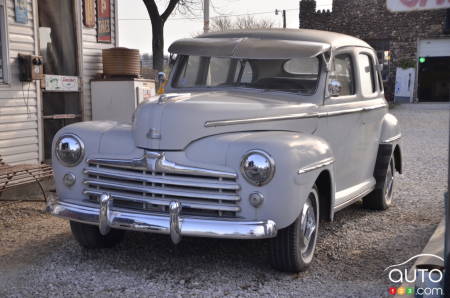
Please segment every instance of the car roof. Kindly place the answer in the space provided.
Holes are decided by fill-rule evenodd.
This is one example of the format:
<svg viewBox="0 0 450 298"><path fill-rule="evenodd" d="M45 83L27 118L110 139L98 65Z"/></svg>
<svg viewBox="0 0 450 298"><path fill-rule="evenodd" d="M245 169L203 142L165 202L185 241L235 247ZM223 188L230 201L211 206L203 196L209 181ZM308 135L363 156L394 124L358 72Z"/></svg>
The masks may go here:
<svg viewBox="0 0 450 298"><path fill-rule="evenodd" d="M352 36L334 32L309 29L289 29L273 28L271 29L256 29L234 30L219 32L214 32L200 35L196 38L253 38L262 39L285 40L308 41L310 42L325 43L330 45L334 48L338 48L348 46L358 46L372 48L369 44L362 40Z"/></svg>
<svg viewBox="0 0 450 298"><path fill-rule="evenodd" d="M350 46L355 46L371 48L369 44L357 38L351 36L333 32L305 29L258 29L256 30L236 30L203 34L197 37L178 40L169 47L169 52L188 55L229 57L242 58L257 58L266 59L302 57L312 57L327 51L331 48L335 49Z"/></svg>

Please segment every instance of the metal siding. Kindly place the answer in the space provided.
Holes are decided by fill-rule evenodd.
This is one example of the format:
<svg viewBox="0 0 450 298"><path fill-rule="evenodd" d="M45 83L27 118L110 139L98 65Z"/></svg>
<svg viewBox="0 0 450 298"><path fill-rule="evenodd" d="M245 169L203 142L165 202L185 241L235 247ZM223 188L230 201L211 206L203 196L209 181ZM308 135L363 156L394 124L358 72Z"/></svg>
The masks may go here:
<svg viewBox="0 0 450 298"><path fill-rule="evenodd" d="M0 85L0 154L4 161L11 164L19 164L24 163L37 164L39 161L38 151L39 152L38 124L37 120L38 114L36 87L35 83L22 83L18 81L18 74L17 57L19 53L26 54L35 54L35 41L33 19L34 18L32 0L28 1L28 24L15 24L14 0L7 0L6 4L7 8L8 22L8 34L10 65L10 84L6 85Z"/></svg>
<svg viewBox="0 0 450 298"><path fill-rule="evenodd" d="M115 22L116 18L115 13L115 1L111 1L111 30L112 40L111 44L97 43L97 28L86 28L83 24L82 35L82 51L83 55L82 59L83 63L83 102L83 120L92 120L91 101L91 95L90 80L94 78L98 73L102 73L102 49L114 47L116 42L116 26Z"/></svg>
<svg viewBox="0 0 450 298"><path fill-rule="evenodd" d="M437 57L450 56L450 39L431 39L427 40L421 40L419 43L418 56L421 57Z"/></svg>

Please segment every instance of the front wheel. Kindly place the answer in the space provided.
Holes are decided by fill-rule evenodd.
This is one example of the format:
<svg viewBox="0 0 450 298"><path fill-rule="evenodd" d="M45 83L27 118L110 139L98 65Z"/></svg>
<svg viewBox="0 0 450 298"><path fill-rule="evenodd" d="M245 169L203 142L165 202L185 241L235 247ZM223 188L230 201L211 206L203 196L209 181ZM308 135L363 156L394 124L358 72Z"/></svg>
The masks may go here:
<svg viewBox="0 0 450 298"><path fill-rule="evenodd" d="M271 239L271 262L273 267L279 270L289 272L297 272L306 271L312 261L317 240L319 221L319 198L316 186L314 186L310 192L305 202L300 215L293 224L286 228L279 231L276 238Z"/></svg>

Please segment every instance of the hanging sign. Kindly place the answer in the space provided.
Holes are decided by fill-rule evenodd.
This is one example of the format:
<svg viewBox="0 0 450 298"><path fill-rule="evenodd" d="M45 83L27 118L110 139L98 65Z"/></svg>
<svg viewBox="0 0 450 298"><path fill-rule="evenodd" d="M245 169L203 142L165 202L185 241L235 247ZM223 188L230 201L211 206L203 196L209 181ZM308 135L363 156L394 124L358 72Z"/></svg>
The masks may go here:
<svg viewBox="0 0 450 298"><path fill-rule="evenodd" d="M111 11L110 0L97 0L97 41L100 43L111 43L112 39L111 38Z"/></svg>
<svg viewBox="0 0 450 298"><path fill-rule="evenodd" d="M15 20L17 23L26 24L28 23L28 14L27 1L25 0L16 0L14 1L15 15Z"/></svg>
<svg viewBox="0 0 450 298"><path fill-rule="evenodd" d="M94 28L95 26L96 19L95 18L95 0L83 0L83 22L86 27L90 28Z"/></svg>
<svg viewBox="0 0 450 298"><path fill-rule="evenodd" d="M389 11L396 12L405 12L421 10L441 9L450 8L450 0L387 0L387 7Z"/></svg>

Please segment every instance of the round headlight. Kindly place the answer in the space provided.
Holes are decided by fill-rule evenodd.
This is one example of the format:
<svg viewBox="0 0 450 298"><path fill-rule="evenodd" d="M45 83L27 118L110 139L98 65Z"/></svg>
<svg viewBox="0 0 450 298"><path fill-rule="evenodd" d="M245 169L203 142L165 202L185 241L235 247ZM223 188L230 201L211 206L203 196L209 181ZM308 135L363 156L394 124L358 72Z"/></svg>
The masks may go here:
<svg viewBox="0 0 450 298"><path fill-rule="evenodd" d="M275 171L275 165L274 161L269 154L263 151L259 150L253 150L244 155L241 164L241 172L246 180L250 183L257 186L261 186L266 184L270 182L274 175Z"/></svg>
<svg viewBox="0 0 450 298"><path fill-rule="evenodd" d="M80 163L83 157L84 153L84 145L80 138L74 135L63 135L57 140L55 148L55 152L58 159L66 166L74 166Z"/></svg>

